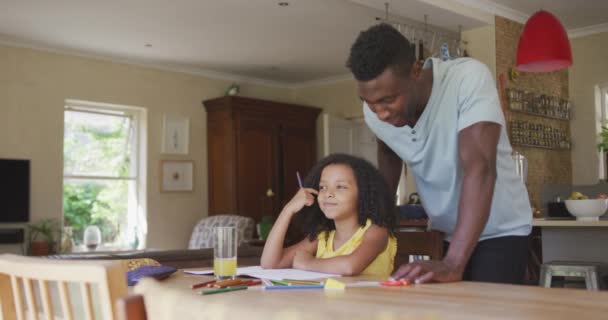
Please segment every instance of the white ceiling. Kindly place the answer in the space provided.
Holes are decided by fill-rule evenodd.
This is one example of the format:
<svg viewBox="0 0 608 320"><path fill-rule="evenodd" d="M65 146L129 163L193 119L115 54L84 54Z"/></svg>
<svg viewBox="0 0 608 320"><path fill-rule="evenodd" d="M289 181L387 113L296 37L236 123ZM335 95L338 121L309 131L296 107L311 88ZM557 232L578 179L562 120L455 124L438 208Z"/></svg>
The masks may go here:
<svg viewBox="0 0 608 320"><path fill-rule="evenodd" d="M278 85L293 85L348 74L344 65L350 45L359 32L375 23L378 16L384 17L384 0L284 0L290 4L285 7L279 6L277 0L114 0L98 1L64 0L43 1L35 0L0 0L0 43L47 49L203 74L246 81L255 81ZM391 0L389 10L392 19L420 25L426 13L430 24L455 32L460 25L467 29L490 23L487 12L506 9L499 4L513 7L509 12L525 17L535 11L540 0L516 0L502 1L497 5L486 0ZM557 14L567 27L577 28L607 21L608 0L545 0L551 3L544 8ZM463 4L470 10L453 10Z"/></svg>

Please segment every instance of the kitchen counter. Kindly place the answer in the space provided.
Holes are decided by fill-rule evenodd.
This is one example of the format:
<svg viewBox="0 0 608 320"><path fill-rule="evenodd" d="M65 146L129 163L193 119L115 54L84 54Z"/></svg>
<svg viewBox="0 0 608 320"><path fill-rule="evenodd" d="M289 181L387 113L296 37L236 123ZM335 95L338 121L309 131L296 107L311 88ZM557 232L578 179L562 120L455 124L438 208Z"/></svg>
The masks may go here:
<svg viewBox="0 0 608 320"><path fill-rule="evenodd" d="M534 218L532 224L533 226L538 227L608 227L608 220L604 219L597 221L583 221L568 219L556 219L538 218Z"/></svg>
<svg viewBox="0 0 608 320"><path fill-rule="evenodd" d="M564 220L540 218L541 219L533 219L532 225L541 229L542 241L542 263L555 260L578 261L594 261L608 263L608 250L606 250L606 244L608 244L608 220L604 218L598 221L588 221Z"/></svg>

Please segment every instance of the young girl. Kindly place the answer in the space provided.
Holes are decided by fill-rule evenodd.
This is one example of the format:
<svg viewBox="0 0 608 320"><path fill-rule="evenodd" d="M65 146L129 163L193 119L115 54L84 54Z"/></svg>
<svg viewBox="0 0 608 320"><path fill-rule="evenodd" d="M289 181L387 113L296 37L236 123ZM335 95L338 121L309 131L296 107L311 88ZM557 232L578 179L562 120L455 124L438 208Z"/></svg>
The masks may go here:
<svg viewBox="0 0 608 320"><path fill-rule="evenodd" d="M376 168L365 160L345 154L333 154L320 161L311 171L304 181L303 186L283 209L268 236L261 259L261 267L266 268L294 268L349 276L358 274L377 275L387 277L391 274L397 247L396 240L391 234L396 220L393 198L389 193L384 179ZM291 220L299 211L307 237L298 243L283 249L284 238Z"/></svg>

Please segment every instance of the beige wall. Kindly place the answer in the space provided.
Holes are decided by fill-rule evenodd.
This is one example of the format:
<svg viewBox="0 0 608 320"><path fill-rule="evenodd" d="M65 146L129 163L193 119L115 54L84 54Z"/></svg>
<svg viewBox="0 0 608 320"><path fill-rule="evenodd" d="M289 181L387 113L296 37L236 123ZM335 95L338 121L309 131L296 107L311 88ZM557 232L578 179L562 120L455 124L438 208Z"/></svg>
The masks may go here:
<svg viewBox="0 0 608 320"><path fill-rule="evenodd" d="M572 39L571 43L573 58L573 64L569 72L569 95L573 102L573 117L571 121L573 177L573 184L593 184L598 182L598 161L596 145L595 99L594 86L608 82L608 61L607 57L608 47L608 32Z"/></svg>
<svg viewBox="0 0 608 320"><path fill-rule="evenodd" d="M357 94L355 79L346 79L341 81L331 83L315 85L295 89L292 94L295 101L300 104L310 105L322 108L326 112L331 114L348 118L360 117L363 115L361 102Z"/></svg>
<svg viewBox="0 0 608 320"><path fill-rule="evenodd" d="M230 81L212 80L199 76L170 72L99 60L58 54L28 49L0 46L0 157L32 159L31 221L52 217L60 219L62 215L62 169L63 111L65 98L143 107L148 110L148 248L185 248L195 222L207 214L207 188L206 115L200 101L222 95ZM160 194L159 189L158 164L160 159L188 159L195 161L195 191L190 193ZM161 120L164 113L179 114L190 118L190 153L186 156L168 156L160 154ZM265 86L241 84L241 95L287 102L292 102L290 90ZM0 246L0 252L19 251L16 246Z"/></svg>
<svg viewBox="0 0 608 320"><path fill-rule="evenodd" d="M486 26L465 31L463 30L462 39L467 42L466 49L469 56L478 60L486 64L496 80L496 31L494 25Z"/></svg>

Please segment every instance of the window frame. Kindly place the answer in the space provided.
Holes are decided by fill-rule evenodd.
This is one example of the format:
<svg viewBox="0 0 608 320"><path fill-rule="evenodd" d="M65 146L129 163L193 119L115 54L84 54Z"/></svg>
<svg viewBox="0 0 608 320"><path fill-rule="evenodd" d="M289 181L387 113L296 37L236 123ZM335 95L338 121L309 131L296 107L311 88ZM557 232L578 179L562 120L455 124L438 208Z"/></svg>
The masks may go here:
<svg viewBox="0 0 608 320"><path fill-rule="evenodd" d="M596 125L596 143L601 143L599 135L602 129L602 126L608 126L608 82L595 85L595 103ZM597 152L598 160L598 179L601 180L607 179L606 171L608 170L606 160L607 152Z"/></svg>
<svg viewBox="0 0 608 320"><path fill-rule="evenodd" d="M132 119L132 139L130 154L132 158L129 171L129 175L125 177L98 175L74 174L66 174L65 167L63 167L62 184L64 186L66 180L134 181L134 192L129 191L129 197L134 196L135 207L128 209L126 220L129 227L126 233L127 240L136 235L138 240L138 245L136 249L146 248L147 222L147 201L146 197L147 191L146 175L147 167L146 155L147 149L146 141L147 115L146 109L141 107L95 102L70 99L66 99L64 105L64 128L66 112L78 112L123 117ZM104 246L104 249L115 250L129 249L127 243L121 243L116 247L109 245ZM132 234L131 224L137 227L137 235Z"/></svg>

